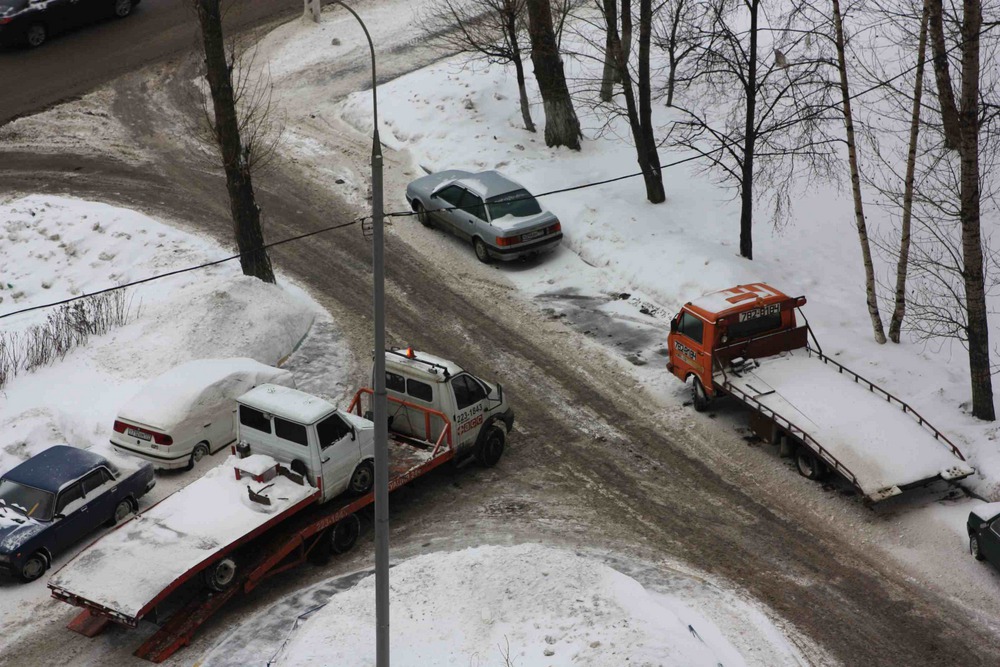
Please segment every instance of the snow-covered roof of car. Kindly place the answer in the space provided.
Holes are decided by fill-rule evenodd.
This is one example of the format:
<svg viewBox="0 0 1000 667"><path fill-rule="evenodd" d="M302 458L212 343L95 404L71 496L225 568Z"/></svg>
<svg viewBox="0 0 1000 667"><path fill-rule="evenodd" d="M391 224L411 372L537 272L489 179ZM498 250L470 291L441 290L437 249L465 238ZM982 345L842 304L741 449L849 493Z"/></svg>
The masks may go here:
<svg viewBox="0 0 1000 667"><path fill-rule="evenodd" d="M397 370L405 368L411 375L418 375L430 380L440 382L463 372L462 368L453 362L429 353L410 349L386 351L386 364L387 370Z"/></svg>
<svg viewBox="0 0 1000 667"><path fill-rule="evenodd" d="M460 178L455 181L484 198L488 199L515 191L524 190L524 186L512 180L495 170L481 172Z"/></svg>
<svg viewBox="0 0 1000 667"><path fill-rule="evenodd" d="M323 399L292 388L277 385L265 384L259 386L238 398L240 404L305 425L311 424L336 411L336 406Z"/></svg>
<svg viewBox="0 0 1000 667"><path fill-rule="evenodd" d="M202 359L181 364L151 380L120 409L118 418L157 429L170 429L191 416L197 406L233 400L253 387L265 383L294 384L290 372L270 366L248 358L229 358L225 359Z"/></svg>
<svg viewBox="0 0 1000 667"><path fill-rule="evenodd" d="M68 482L75 480L99 466L109 464L105 458L87 450L66 445L55 445L28 459L3 475L6 479L39 489L55 493Z"/></svg>

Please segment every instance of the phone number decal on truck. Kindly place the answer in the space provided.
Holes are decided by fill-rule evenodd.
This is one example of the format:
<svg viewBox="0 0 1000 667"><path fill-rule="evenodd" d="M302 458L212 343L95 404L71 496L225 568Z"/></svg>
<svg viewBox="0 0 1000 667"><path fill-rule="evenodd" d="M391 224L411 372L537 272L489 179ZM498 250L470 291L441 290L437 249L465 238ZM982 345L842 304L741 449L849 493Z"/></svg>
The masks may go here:
<svg viewBox="0 0 1000 667"><path fill-rule="evenodd" d="M469 431L483 423L483 416L484 415L480 414L475 417L461 424L458 429L457 434L461 435Z"/></svg>
<svg viewBox="0 0 1000 667"><path fill-rule="evenodd" d="M781 303L776 303L769 305L758 307L739 313L739 322L745 322L751 320L778 314L780 310Z"/></svg>

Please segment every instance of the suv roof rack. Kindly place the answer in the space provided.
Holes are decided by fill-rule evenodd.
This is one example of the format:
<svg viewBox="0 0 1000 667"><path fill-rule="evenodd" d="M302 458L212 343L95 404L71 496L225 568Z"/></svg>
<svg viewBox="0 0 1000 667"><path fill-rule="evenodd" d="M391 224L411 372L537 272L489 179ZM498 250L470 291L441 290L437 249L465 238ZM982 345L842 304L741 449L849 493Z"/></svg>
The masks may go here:
<svg viewBox="0 0 1000 667"><path fill-rule="evenodd" d="M418 358L412 348L401 349L393 347L386 349L386 353L392 354L403 358L412 361L427 365L430 373L438 373L437 369L443 370L445 380L450 377L450 373L447 367L442 364L424 359Z"/></svg>

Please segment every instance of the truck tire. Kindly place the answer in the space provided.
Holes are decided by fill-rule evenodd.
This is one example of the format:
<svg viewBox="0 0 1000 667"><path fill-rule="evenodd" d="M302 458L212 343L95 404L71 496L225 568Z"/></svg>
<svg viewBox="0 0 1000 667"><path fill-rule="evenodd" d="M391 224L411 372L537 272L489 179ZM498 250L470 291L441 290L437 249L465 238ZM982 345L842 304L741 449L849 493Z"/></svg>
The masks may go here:
<svg viewBox="0 0 1000 667"><path fill-rule="evenodd" d="M354 495L364 495L370 492L374 483L374 467L372 461L367 460L360 463L355 469L349 481L349 492Z"/></svg>
<svg viewBox="0 0 1000 667"><path fill-rule="evenodd" d="M822 480L828 473L828 468L811 450L804 446L800 446L796 452L796 468L801 475L809 479L817 481Z"/></svg>
<svg viewBox="0 0 1000 667"><path fill-rule="evenodd" d="M703 412L707 410L711 402L711 400L706 391L702 383L698 377L693 377L692 382L692 387L693 407L698 412Z"/></svg>
<svg viewBox="0 0 1000 667"><path fill-rule="evenodd" d="M973 557L978 561L983 561L985 558L982 552L979 540L977 535L971 535L970 538L970 552Z"/></svg>
<svg viewBox="0 0 1000 667"><path fill-rule="evenodd" d="M360 534L360 522L356 514L351 514L341 520L330 529L329 539L330 551L337 555L345 553L353 547L357 540Z"/></svg>
<svg viewBox="0 0 1000 667"><path fill-rule="evenodd" d="M238 562L231 556L227 556L209 566L203 573L203 579L206 586L211 590L217 592L223 592L229 589L236 581L238 569Z"/></svg>
<svg viewBox="0 0 1000 667"><path fill-rule="evenodd" d="M476 448L474 455L476 459L482 466L487 468L495 466L499 461L504 451L506 434L503 429L495 424L489 426L482 440Z"/></svg>

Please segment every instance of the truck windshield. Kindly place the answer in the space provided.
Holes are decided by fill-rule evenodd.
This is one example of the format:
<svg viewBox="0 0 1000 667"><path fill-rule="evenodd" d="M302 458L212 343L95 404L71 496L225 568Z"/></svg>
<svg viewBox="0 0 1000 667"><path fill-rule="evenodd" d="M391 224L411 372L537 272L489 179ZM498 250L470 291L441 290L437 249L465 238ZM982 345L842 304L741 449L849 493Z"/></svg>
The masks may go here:
<svg viewBox="0 0 1000 667"><path fill-rule="evenodd" d="M10 508L27 517L45 521L50 521L54 498L52 493L6 479L1 479L0 484L0 504L5 507Z"/></svg>

